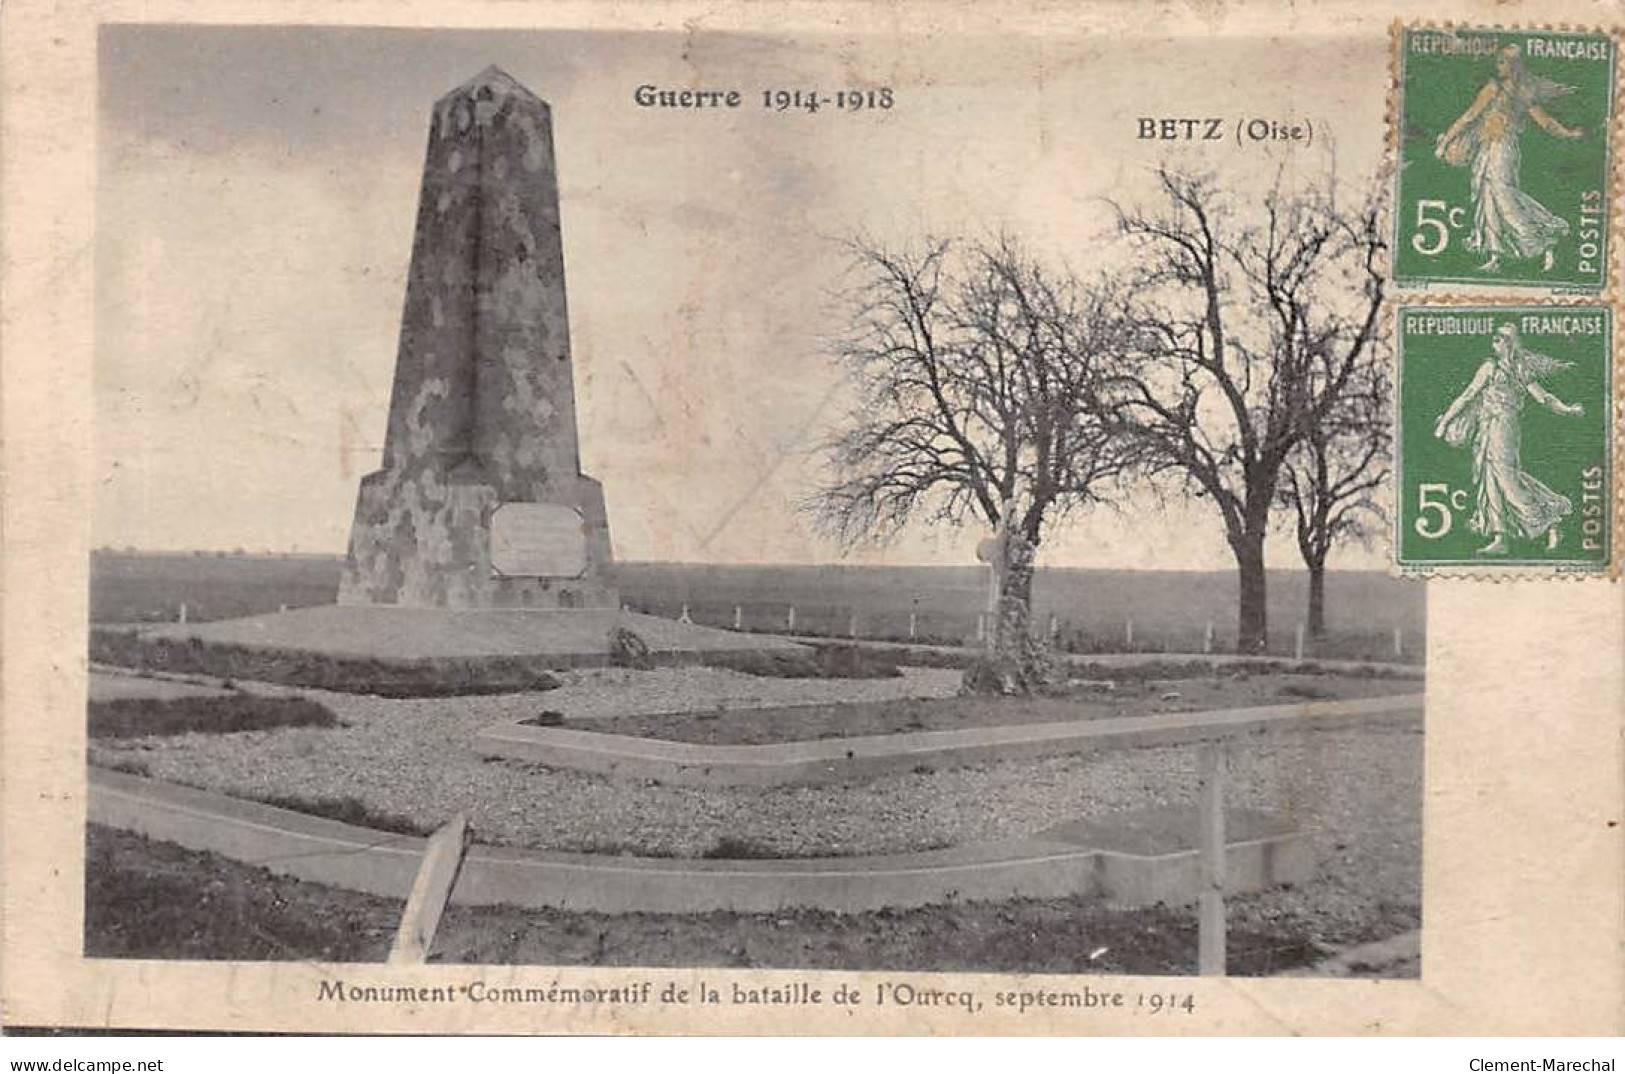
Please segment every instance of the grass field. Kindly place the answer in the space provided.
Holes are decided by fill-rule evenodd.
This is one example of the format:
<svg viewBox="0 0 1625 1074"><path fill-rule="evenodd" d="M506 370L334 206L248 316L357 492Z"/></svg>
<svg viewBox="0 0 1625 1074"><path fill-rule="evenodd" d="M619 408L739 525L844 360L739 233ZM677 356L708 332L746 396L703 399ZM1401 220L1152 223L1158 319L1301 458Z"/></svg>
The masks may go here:
<svg viewBox="0 0 1625 1074"><path fill-rule="evenodd" d="M90 584L90 620L97 623L174 621L184 603L189 620L223 619L276 611L282 606L298 607L334 602L343 558L334 556L219 554L165 554L94 552L91 557Z"/></svg>
<svg viewBox="0 0 1625 1074"><path fill-rule="evenodd" d="M1108 719L1176 712L1201 712L1233 708L1292 704L1301 701L1388 696L1406 689L1390 680L1282 674L1246 676L1211 675L1182 680L1123 682L1110 691L1082 688L1057 696L1012 699L969 696L939 699L902 699L880 703L808 705L760 711L634 715L563 721L564 726L578 730L708 745L747 745L973 728Z"/></svg>
<svg viewBox="0 0 1625 1074"><path fill-rule="evenodd" d="M637 611L675 618L684 610L699 624L733 628L736 607L742 629L837 637L908 639L911 615L917 640L960 644L974 637L985 594L985 572L978 567L735 566L622 562L613 573L623 601ZM177 619L183 602L190 621L229 618L333 601L342 562L341 557L98 552L92 555L90 616L93 622L151 622ZM1074 651L1201 651L1210 620L1217 651L1233 649L1237 583L1233 572L1115 571L1041 569L1035 582L1035 621L1043 628L1054 614L1061 646ZM1376 572L1330 572L1327 578L1328 640L1308 647L1311 656L1393 660L1393 632L1401 630L1405 660L1420 660L1426 624L1423 587ZM1292 652L1295 627L1304 617L1308 578L1303 571L1270 571L1271 652Z"/></svg>
<svg viewBox="0 0 1625 1074"><path fill-rule="evenodd" d="M271 697L224 691L218 696L195 697L130 697L89 703L87 731L92 739L144 738L193 734L224 734L269 730L282 727L332 727L338 724L331 711L311 699L299 697Z"/></svg>

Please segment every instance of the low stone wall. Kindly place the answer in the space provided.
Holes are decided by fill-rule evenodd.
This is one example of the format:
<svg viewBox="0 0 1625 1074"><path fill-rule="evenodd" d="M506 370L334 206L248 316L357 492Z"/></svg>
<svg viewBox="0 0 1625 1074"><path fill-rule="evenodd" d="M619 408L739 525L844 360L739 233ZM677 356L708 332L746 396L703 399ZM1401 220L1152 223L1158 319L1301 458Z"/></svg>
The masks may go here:
<svg viewBox="0 0 1625 1074"><path fill-rule="evenodd" d="M1117 748L1182 744L1218 738L1236 738L1294 730L1327 730L1378 721L1420 719L1423 695L1414 693L1382 697L1212 711L836 738L765 745L725 746L696 744L508 722L489 728L477 737L472 748L484 757L518 760L608 775L698 786L764 786L842 782L913 770L919 766L938 767Z"/></svg>
<svg viewBox="0 0 1625 1074"><path fill-rule="evenodd" d="M1197 855L1190 848L1145 855L1069 841L1059 830L1036 838L909 854L844 858L727 861L612 857L481 846L471 848L452 898L457 904L563 908L601 912L766 912L793 907L846 911L903 908L957 901L1094 894L1127 905L1189 902L1196 896ZM89 820L221 855L305 880L404 900L423 854L425 839L390 834L141 777L92 768L89 780ZM1309 880L1314 864L1303 836L1238 815L1227 851L1227 890L1238 893Z"/></svg>

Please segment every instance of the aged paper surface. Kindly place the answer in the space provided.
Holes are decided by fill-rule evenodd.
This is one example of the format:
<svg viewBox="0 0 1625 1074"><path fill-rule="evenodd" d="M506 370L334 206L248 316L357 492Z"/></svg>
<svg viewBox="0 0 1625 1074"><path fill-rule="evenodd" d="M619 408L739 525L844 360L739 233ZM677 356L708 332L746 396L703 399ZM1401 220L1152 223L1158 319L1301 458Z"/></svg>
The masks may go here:
<svg viewBox="0 0 1625 1074"><path fill-rule="evenodd" d="M1112 205L1144 202L1158 166L1213 174L1246 212L1280 175L1292 183L1329 175L1340 192L1389 188L1393 22L1605 29L1618 12L1595 4L1273 5L1004 5L211 5L7 7L4 74L4 781L3 1019L9 1024L350 1032L1334 1034L1617 1034L1624 1008L1625 590L1604 578L1380 579L1426 589L1425 744L1420 786L1402 792L1422 814L1420 977L1411 979L945 974L868 964L861 970L758 969L517 965L335 966L316 962L85 958L87 566L92 548L343 552L361 475L379 466L429 111L436 98L495 62L552 105L582 471L603 482L617 560L827 565L839 554L798 508L819 476L811 446L845 410L830 356L843 241L1015 235L1085 274L1123 268ZM1092 569L1234 570L1213 508L1184 493L1069 516L1042 545L1039 564ZM853 555L864 565L972 564L986 527L919 527ZM490 993L649 988L652 999L618 1003L335 1000L324 982L368 988ZM825 997L805 1003L660 1002L668 987L694 997L702 985ZM999 994L1087 989L1125 1005L1014 1010ZM974 997L972 1006L832 1002L839 989L896 997L897 987ZM1340 551L1333 568L1387 571L1393 552L1383 539ZM1272 569L1299 565L1292 539L1276 531L1267 544ZM1148 996L1178 998L1153 1019Z"/></svg>

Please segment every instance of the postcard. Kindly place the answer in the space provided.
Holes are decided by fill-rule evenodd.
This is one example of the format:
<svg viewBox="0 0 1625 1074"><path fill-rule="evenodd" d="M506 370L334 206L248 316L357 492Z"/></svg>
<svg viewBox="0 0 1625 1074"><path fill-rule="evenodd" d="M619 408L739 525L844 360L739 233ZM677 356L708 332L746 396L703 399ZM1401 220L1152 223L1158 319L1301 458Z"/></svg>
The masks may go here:
<svg viewBox="0 0 1625 1074"><path fill-rule="evenodd" d="M1607 1034L1620 1032L1625 607L1619 579L1618 34L1602 5L1437 3L1206 6L842 4L85 5L70 17L30 2L6 9L4 119L4 1018L7 1024L339 1033L890 1034Z"/></svg>

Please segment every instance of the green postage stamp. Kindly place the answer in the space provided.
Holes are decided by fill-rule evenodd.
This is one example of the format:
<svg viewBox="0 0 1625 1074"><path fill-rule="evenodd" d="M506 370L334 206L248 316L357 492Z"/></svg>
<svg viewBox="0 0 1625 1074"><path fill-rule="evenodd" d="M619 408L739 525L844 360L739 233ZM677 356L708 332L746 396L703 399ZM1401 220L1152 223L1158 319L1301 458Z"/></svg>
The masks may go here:
<svg viewBox="0 0 1625 1074"><path fill-rule="evenodd" d="M1398 41L1398 83L1395 279L1401 285L1459 284L1566 292L1603 290L1609 282L1610 150L1618 46L1609 34L1553 31L1409 27Z"/></svg>
<svg viewBox="0 0 1625 1074"><path fill-rule="evenodd" d="M1568 572L1606 571L1611 563L1614 510L1612 490L1612 312L1607 306L1490 307L1416 306L1400 308L1396 544L1399 566L1408 570L1463 568L1546 568Z"/></svg>

